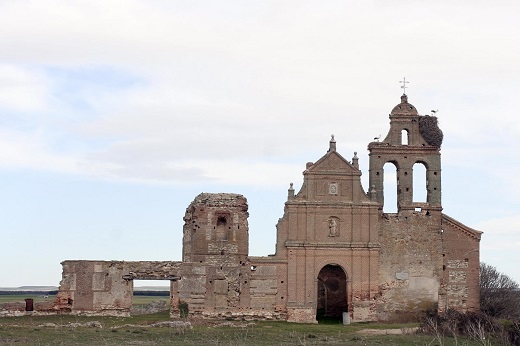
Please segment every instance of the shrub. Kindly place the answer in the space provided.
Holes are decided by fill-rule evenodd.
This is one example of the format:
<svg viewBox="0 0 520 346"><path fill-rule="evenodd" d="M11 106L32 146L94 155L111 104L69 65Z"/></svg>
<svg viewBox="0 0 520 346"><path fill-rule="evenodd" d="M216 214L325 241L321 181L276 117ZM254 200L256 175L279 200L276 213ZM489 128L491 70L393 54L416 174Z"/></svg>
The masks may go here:
<svg viewBox="0 0 520 346"><path fill-rule="evenodd" d="M443 314L438 314L435 312L431 312L426 315L421 323L420 331L426 334L434 335L442 345L441 339L446 336L455 338L464 337L472 339L483 345L489 345L491 338L502 341L507 344L520 346L520 322L505 321L500 321L483 313L478 313L472 312L462 313L454 310L450 310Z"/></svg>
<svg viewBox="0 0 520 346"><path fill-rule="evenodd" d="M490 316L515 320L520 318L520 289L518 284L508 276L500 272L494 267L485 263L480 263L480 305L481 311Z"/></svg>
<svg viewBox="0 0 520 346"><path fill-rule="evenodd" d="M189 312L189 308L188 303L184 302L180 302L179 305L179 310L180 316L181 318L185 318L188 317Z"/></svg>

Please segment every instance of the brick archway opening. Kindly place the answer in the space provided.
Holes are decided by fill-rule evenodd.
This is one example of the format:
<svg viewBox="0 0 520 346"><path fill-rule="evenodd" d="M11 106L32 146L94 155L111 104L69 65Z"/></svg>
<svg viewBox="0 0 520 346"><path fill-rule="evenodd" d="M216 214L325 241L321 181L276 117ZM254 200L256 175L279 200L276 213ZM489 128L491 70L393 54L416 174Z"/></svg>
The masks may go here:
<svg viewBox="0 0 520 346"><path fill-rule="evenodd" d="M348 311L347 290L347 277L345 271L338 265L330 264L323 267L318 274L317 286L317 303L316 318L318 321L322 320L342 320L342 313Z"/></svg>

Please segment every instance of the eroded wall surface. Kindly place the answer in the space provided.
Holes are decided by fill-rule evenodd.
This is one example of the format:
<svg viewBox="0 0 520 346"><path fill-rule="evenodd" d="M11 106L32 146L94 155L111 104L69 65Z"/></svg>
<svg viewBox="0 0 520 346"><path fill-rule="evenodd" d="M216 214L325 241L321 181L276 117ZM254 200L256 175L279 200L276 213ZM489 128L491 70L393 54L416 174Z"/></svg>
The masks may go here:
<svg viewBox="0 0 520 346"><path fill-rule="evenodd" d="M480 241L482 233L466 226L454 219L446 215L443 215L443 251L444 256L443 267L444 272L443 281L443 291L440 299L445 303L440 305L441 311L451 308L460 311L478 311L480 306L479 277L480 266L479 255Z"/></svg>
<svg viewBox="0 0 520 346"><path fill-rule="evenodd" d="M244 196L238 194L222 193L215 194L203 193L196 197L188 207L184 218L183 257L184 262L181 271L181 280L176 282L173 294L178 296L179 302L188 304L190 314L206 317L231 317L275 319L284 319L285 310L279 307L278 265L264 258L248 258L249 235L248 220L248 204Z"/></svg>
<svg viewBox="0 0 520 346"><path fill-rule="evenodd" d="M133 279L161 279L170 281L171 301L171 317L178 317L186 307L191 316L255 319L280 319L296 322L314 323L318 313L338 317L345 311L352 321L392 320L417 317L419 313L429 309L444 311L450 308L465 311L478 309L479 233L442 213L440 147L443 138L435 117L421 116L404 95L390 114L390 129L384 140L371 142L368 147L370 153L369 190L362 188L357 153L348 161L337 152L334 137L330 140L327 153L317 161L307 163L301 188L297 194L291 183L282 216L277 225L276 254L264 257L250 257L248 253L249 242L248 205L244 195L228 193L201 193L188 206L184 217L182 262L63 261L63 277L54 309L63 312L120 315L128 315L132 304ZM398 212L391 214L384 212L384 165L388 163L395 165ZM426 166L426 201L415 201L413 170L417 164Z"/></svg>
<svg viewBox="0 0 520 346"><path fill-rule="evenodd" d="M133 279L152 280L178 280L181 262L141 261L137 262L125 261L64 261L62 264L63 272L56 304L56 309L65 312L70 312L74 314L99 314L128 316L132 305L133 293Z"/></svg>
<svg viewBox="0 0 520 346"><path fill-rule="evenodd" d="M378 319L383 320L390 320L398 318L417 318L420 313L426 310L437 308L439 290L441 286L443 259L442 255L441 212L418 212L387 214L381 217L381 248L380 297L378 297Z"/></svg>

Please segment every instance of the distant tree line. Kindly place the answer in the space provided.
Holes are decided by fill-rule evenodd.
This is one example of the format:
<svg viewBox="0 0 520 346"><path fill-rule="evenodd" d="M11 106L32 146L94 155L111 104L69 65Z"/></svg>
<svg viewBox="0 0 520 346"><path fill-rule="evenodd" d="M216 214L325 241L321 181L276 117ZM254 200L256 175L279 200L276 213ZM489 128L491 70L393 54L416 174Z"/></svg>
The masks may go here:
<svg viewBox="0 0 520 346"><path fill-rule="evenodd" d="M1 291L0 289L0 295L45 295L52 296L50 295L55 295L59 292L57 290L45 291L33 291L29 290L17 291L10 291L12 290L6 291Z"/></svg>
<svg viewBox="0 0 520 346"><path fill-rule="evenodd" d="M170 292L168 291L161 291L139 290L134 290L134 296L170 296Z"/></svg>
<svg viewBox="0 0 520 346"><path fill-rule="evenodd" d="M14 291L10 290L8 291L4 291L0 290L0 295L28 295L35 296L33 295L52 296L58 294L58 290L42 291L34 291L28 290ZM137 296L169 296L171 292L167 291L144 290L137 290L132 293Z"/></svg>

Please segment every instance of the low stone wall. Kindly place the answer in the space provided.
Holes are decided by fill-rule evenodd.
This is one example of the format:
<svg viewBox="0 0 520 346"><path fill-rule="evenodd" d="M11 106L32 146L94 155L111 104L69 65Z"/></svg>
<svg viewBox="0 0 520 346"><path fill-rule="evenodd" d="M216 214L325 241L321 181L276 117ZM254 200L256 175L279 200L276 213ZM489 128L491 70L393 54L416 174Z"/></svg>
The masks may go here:
<svg viewBox="0 0 520 346"><path fill-rule="evenodd" d="M157 313L163 311L169 310L170 308L166 301L164 300L156 300L158 301L153 301L145 305L133 306L130 311L130 315L134 316L139 315L144 315Z"/></svg>

